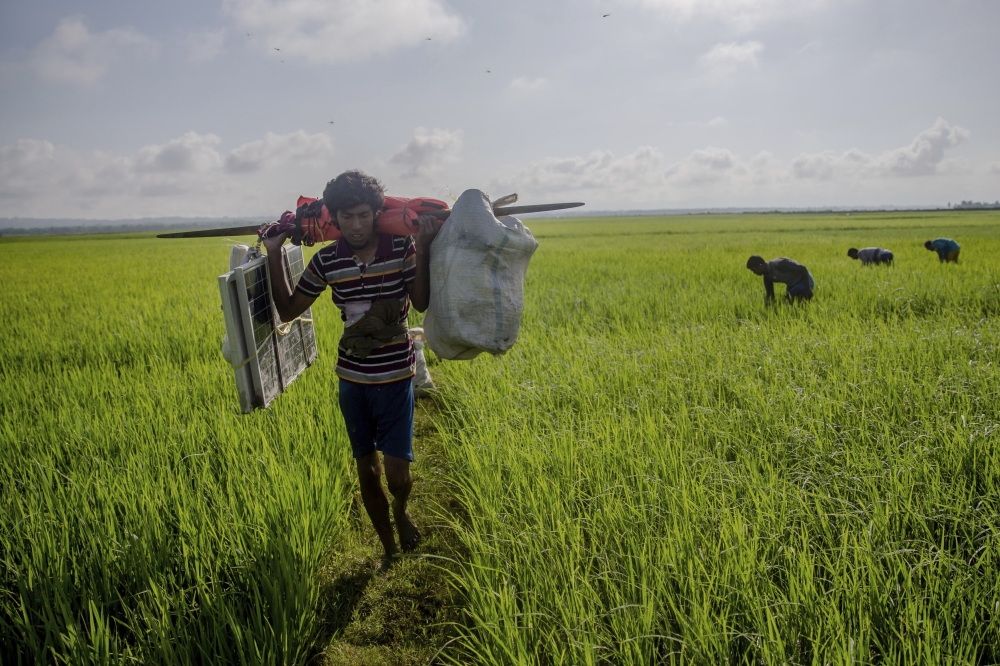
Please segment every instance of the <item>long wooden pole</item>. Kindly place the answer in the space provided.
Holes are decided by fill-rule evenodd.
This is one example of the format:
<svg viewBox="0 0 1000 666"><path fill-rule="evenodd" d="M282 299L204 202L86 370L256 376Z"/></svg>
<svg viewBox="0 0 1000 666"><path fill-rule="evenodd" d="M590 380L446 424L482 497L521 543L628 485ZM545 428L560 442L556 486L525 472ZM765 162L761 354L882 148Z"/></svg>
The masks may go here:
<svg viewBox="0 0 1000 666"><path fill-rule="evenodd" d="M255 235L262 224L239 226L216 229L197 230L159 234L156 238L198 238ZM534 213L568 209L583 206L583 202L571 202L569 203L559 203L503 207L494 209L494 215L498 217L502 216ZM424 214L433 216L442 221L446 220L452 214L450 210L428 212Z"/></svg>

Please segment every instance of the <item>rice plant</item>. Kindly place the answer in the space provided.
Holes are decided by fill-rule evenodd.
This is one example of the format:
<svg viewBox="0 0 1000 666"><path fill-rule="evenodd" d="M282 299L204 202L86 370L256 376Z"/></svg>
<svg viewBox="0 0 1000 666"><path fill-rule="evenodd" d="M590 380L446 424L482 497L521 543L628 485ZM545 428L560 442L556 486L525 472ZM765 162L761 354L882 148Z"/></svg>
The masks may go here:
<svg viewBox="0 0 1000 666"><path fill-rule="evenodd" d="M978 213L707 217L527 221L541 243L529 270L521 338L508 355L465 363L430 360L440 391L435 412L450 490L463 508L451 524L469 556L452 570L467 616L439 657L454 663L527 664L834 664L993 663L1000 659L1000 370L1000 215ZM230 371L218 350L223 328L215 279L229 256L224 242L93 236L0 241L0 322L6 335L0 362L0 659L5 664L299 664L314 660L324 647L320 570L349 536L353 468L337 404L333 365L340 318L325 298L315 308L320 360L267 410L241 416ZM762 281L743 267L751 253L795 258L808 266L818 282L810 304L764 306ZM846 248L878 244L896 252L895 266L864 269L846 256ZM954 237L964 245L959 265L941 265L920 243L939 234Z"/></svg>
<svg viewBox="0 0 1000 666"><path fill-rule="evenodd" d="M1000 369L1000 218L996 215L714 217L543 222L531 225L542 243L529 273L526 312L518 345L503 359L481 358L470 364L437 363L448 418L441 424L457 493L468 508L468 522L456 525L471 555L460 575L471 623L452 657L456 663L548 664L751 663L986 664L1000 659L1000 551ZM795 258L808 266L817 280L816 298L809 304L764 306L762 281L743 267L751 253ZM863 268L846 256L847 247L877 244L896 251L895 267ZM962 264L943 266L920 243L939 234L963 239Z"/></svg>
<svg viewBox="0 0 1000 666"><path fill-rule="evenodd" d="M320 333L327 355L271 409L248 416L240 415L232 376L218 349L223 329L215 278L226 265L227 248L219 242L181 244L148 238L93 237L2 242L0 320L5 331L0 392L0 561L0 647L3 664L106 664L303 663L316 651L319 565L345 522L350 489L350 456L336 404L330 351L339 332L333 325Z"/></svg>

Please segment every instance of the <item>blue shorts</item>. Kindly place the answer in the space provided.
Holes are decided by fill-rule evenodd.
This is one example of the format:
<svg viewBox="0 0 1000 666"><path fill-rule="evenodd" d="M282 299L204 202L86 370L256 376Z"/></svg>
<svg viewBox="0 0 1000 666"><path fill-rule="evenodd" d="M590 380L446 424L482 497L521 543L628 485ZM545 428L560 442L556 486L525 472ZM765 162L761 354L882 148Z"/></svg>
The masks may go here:
<svg viewBox="0 0 1000 666"><path fill-rule="evenodd" d="M875 259L875 263L892 263L894 256L891 251L885 250L887 251L880 252Z"/></svg>
<svg viewBox="0 0 1000 666"><path fill-rule="evenodd" d="M786 287L786 293L790 296L804 296L807 290L807 280L802 280L802 281ZM815 285L814 279L810 276L808 280L808 290L812 290Z"/></svg>
<svg viewBox="0 0 1000 666"><path fill-rule="evenodd" d="M375 451L381 451L386 455L410 461L414 460L412 448L414 416L414 400L411 377L403 380L382 384L362 384L339 379L339 402L355 458L361 458Z"/></svg>

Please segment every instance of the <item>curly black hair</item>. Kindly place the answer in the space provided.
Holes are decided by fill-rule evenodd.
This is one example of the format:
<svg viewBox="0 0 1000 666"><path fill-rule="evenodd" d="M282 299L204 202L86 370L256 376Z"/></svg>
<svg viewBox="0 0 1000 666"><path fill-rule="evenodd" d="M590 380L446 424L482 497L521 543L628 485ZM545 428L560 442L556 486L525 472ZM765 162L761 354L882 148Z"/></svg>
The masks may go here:
<svg viewBox="0 0 1000 666"><path fill-rule="evenodd" d="M338 210L345 210L364 204L370 205L374 213L378 213L384 204L385 198L384 187L379 180L359 170L350 170L341 174L327 184L323 193L323 201L335 221Z"/></svg>

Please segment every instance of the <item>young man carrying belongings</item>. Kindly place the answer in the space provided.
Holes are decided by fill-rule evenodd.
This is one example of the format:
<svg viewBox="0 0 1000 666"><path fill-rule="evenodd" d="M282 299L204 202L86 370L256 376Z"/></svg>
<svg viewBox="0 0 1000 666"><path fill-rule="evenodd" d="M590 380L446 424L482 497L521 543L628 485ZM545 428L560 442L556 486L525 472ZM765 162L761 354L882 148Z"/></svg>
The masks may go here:
<svg viewBox="0 0 1000 666"><path fill-rule="evenodd" d="M387 563L397 552L389 501L382 485L383 464L378 455L383 452L385 477L392 497L391 509L402 551L412 551L421 537L406 508L412 485L411 475L414 397L412 384L415 362L413 346L407 331L407 316L411 302L420 313L427 309L430 296L429 247L440 227L436 218L420 215L416 238L378 233L374 225L386 199L380 181L359 171L347 171L328 183L322 199L343 237L315 254L292 292L284 279L272 280L272 299L282 321L291 321L312 305L328 286L346 326L338 348L339 401L356 463L363 503L384 548ZM283 276L280 247L288 235L283 233L265 239L271 276Z"/></svg>
<svg viewBox="0 0 1000 666"><path fill-rule="evenodd" d="M861 261L862 265L866 266L871 265L891 265L894 257L893 253L887 249L876 247L870 247L859 250L856 248L850 248L847 253L850 258Z"/></svg>
<svg viewBox="0 0 1000 666"><path fill-rule="evenodd" d="M786 300L791 301L811 300L815 283L805 266L793 260L786 258L777 258L767 262L760 256L754 255L748 259L746 267L757 275L763 276L766 295L766 302L771 302L775 299L773 283L778 282L786 285Z"/></svg>

